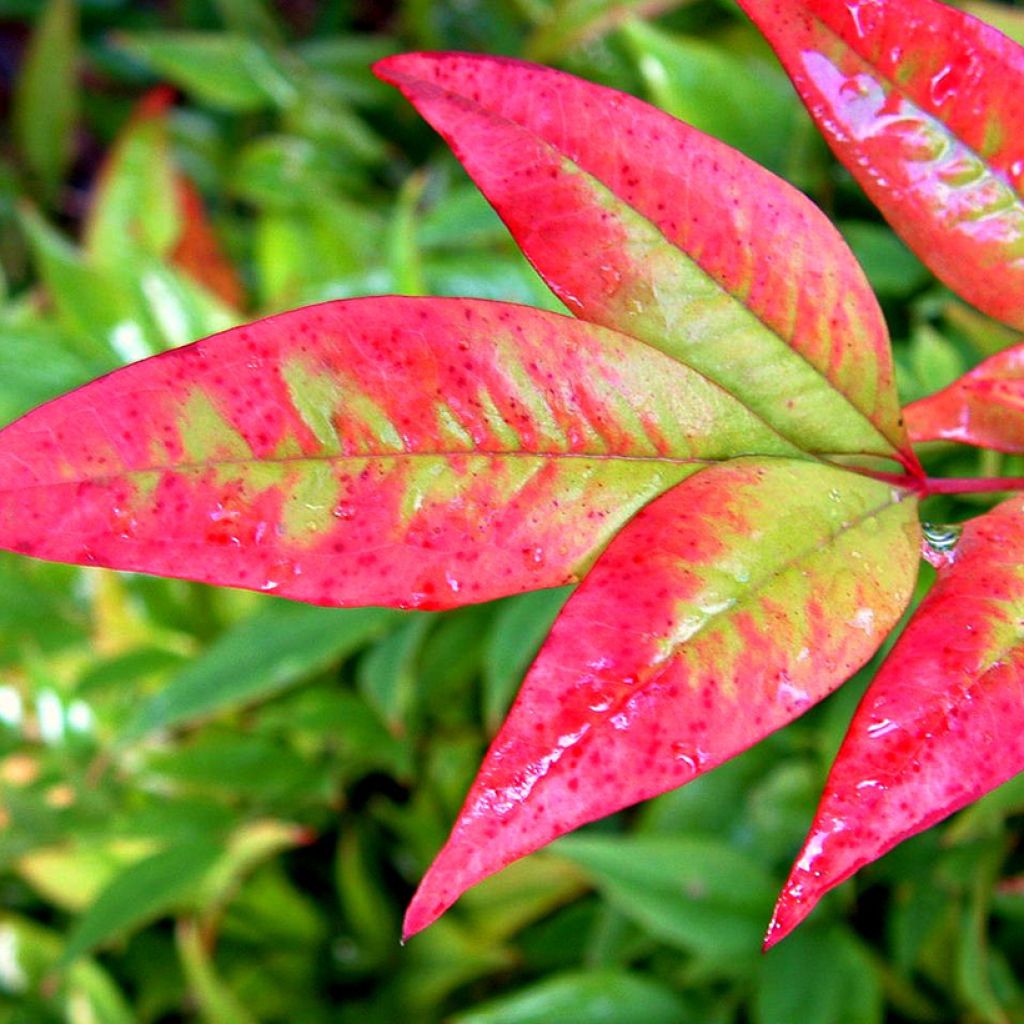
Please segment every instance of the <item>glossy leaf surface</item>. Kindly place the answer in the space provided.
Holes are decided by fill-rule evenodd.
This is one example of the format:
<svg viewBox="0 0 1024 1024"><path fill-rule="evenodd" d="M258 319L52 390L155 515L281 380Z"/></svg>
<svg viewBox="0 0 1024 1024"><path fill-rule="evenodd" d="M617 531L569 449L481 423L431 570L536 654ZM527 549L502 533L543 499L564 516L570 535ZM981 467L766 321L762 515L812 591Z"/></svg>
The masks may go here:
<svg viewBox="0 0 1024 1024"><path fill-rule="evenodd" d="M776 51L829 144L901 236L944 282L985 312L1019 329L1024 327L1024 49L978 19L934 0L902 0L898 3L857 0L739 0Z"/></svg>
<svg viewBox="0 0 1024 1024"><path fill-rule="evenodd" d="M879 672L858 709L832 769L811 830L779 900L767 941L770 945L788 934L813 908L823 894L903 840L937 822L1024 769L1024 711L1020 698L1024 669L1024 499L1017 496L967 524L956 547L938 560L938 579Z"/></svg>
<svg viewBox="0 0 1024 1024"><path fill-rule="evenodd" d="M720 388L635 340L554 314L509 305L468 300L381 298L331 303L270 318L121 370L27 415L0 434L0 546L37 557L145 571L243 587L328 605L379 604L440 608L572 581L636 509L710 460L748 452L792 454L795 450Z"/></svg>
<svg viewBox="0 0 1024 1024"><path fill-rule="evenodd" d="M643 509L609 546L556 622L475 782L450 839L424 879L408 911L404 929L409 935L430 924L470 885L573 828L693 779L793 719L841 683L870 657L908 601L919 560L914 500L876 481L805 461L739 460L702 471Z"/></svg>
<svg viewBox="0 0 1024 1024"><path fill-rule="evenodd" d="M899 417L886 330L874 296L845 243L820 212L798 192L734 150L630 96L552 70L516 61L456 54L410 54L386 59L374 67L380 76L396 85L448 142L554 292L577 316L640 338L714 379L806 451L887 454L902 449L906 464L913 465Z"/></svg>
<svg viewBox="0 0 1024 1024"><path fill-rule="evenodd" d="M1010 453L1024 453L1024 345L1020 345L993 356L940 392L910 404L904 411L908 431L913 441L949 440L976 445Z"/></svg>

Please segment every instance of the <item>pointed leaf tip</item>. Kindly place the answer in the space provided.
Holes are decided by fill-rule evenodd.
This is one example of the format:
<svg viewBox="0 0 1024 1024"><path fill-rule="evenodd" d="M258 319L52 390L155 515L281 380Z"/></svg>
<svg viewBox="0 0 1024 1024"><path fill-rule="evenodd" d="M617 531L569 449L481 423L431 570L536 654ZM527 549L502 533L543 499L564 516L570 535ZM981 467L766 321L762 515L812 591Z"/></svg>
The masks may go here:
<svg viewBox="0 0 1024 1024"><path fill-rule="evenodd" d="M984 447L1012 454L1024 454L1024 344L1018 344L989 358L940 392L909 404L904 411L907 428L913 441L947 440Z"/></svg>
<svg viewBox="0 0 1024 1024"><path fill-rule="evenodd" d="M802 194L737 151L629 95L554 70L516 60L455 53L411 53L385 59L376 66L377 74L397 87L446 140L552 290L579 318L622 331L665 351L728 389L793 443L810 452L871 453L900 459L909 469L918 466L900 420L887 332L878 304L856 260L827 218Z"/></svg>
<svg viewBox="0 0 1024 1024"><path fill-rule="evenodd" d="M934 0L738 0L770 42L830 146L900 236L940 279L984 312L1016 328L1024 330L1024 49L974 16Z"/></svg>
<svg viewBox="0 0 1024 1024"><path fill-rule="evenodd" d="M966 524L958 542L938 569L937 581L897 642L859 706L830 773L814 822L777 904L770 939L775 943L807 916L824 894L907 838L926 829L1024 769L1024 707L1019 700L1024 677L1024 501L1019 495Z"/></svg>
<svg viewBox="0 0 1024 1024"><path fill-rule="evenodd" d="M614 540L565 607L486 758L447 843L423 879L405 918L409 935L431 923L471 885L573 828L690 781L798 716L861 667L899 617L911 593L918 563L915 501L874 480L806 461L741 459L703 470L646 507Z"/></svg>

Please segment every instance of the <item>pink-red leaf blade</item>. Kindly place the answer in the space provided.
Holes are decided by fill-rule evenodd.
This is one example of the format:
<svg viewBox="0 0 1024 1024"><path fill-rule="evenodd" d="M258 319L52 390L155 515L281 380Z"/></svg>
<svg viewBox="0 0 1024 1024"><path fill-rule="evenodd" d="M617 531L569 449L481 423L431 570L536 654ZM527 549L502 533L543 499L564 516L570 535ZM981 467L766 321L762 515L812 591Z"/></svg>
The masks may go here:
<svg viewBox="0 0 1024 1024"><path fill-rule="evenodd" d="M878 305L853 255L828 221L802 194L734 150L634 98L557 71L517 61L461 54L409 54L385 59L374 70L397 86L447 141L555 293L580 317L631 334L664 350L722 384L806 451L889 454L899 451L908 466L917 465L901 428L887 335Z"/></svg>
<svg viewBox="0 0 1024 1024"><path fill-rule="evenodd" d="M934 0L739 0L775 50L830 145L903 239L944 282L987 314L1024 330L1024 49L978 19Z"/></svg>
<svg viewBox="0 0 1024 1024"><path fill-rule="evenodd" d="M941 440L949 440L1016 454L1024 453L1024 345L1018 345L991 357L940 392L910 404L903 410L909 436L914 442Z"/></svg>
<svg viewBox="0 0 1024 1024"><path fill-rule="evenodd" d="M790 721L841 683L869 658L908 602L916 573L919 540L913 499L876 481L813 463L788 460L737 460L701 471L647 506L612 542L564 609L486 758L448 842L425 877L406 915L407 936L430 924L470 885L579 825L685 783Z"/></svg>
<svg viewBox="0 0 1024 1024"><path fill-rule="evenodd" d="M504 304L470 300L380 298L330 303L265 319L130 366L34 411L0 433L0 547L44 558L143 571L256 589L326 605L377 604L440 608L573 581L636 509L710 460L753 451L794 454L796 450L716 386L636 340L559 315Z"/></svg>
<svg viewBox="0 0 1024 1024"><path fill-rule="evenodd" d="M780 897L767 939L769 945L779 941L803 920L825 893L908 837L924 830L1024 769L1024 539L1024 499L1017 496L967 524L956 548L938 561L938 579L888 657L858 708L829 776L814 822Z"/></svg>

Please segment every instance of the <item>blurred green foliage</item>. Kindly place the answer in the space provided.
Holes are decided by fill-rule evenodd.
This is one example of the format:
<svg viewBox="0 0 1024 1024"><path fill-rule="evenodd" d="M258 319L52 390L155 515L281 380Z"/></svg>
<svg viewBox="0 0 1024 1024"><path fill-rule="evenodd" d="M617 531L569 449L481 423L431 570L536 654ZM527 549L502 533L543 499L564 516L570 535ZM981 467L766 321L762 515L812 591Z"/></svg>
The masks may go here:
<svg viewBox="0 0 1024 1024"><path fill-rule="evenodd" d="M872 667L793 726L693 784L567 838L476 888L448 916L402 949L397 940L404 901L445 837L477 764L566 592L540 593L442 615L306 608L258 595L2 557L0 575L0 1024L455 1022L459 1024L855 1024L1024 1020L1024 864L1015 845L1024 785L1017 779L946 824L907 843L828 899L810 923L766 957L757 952L776 890L808 824L828 764ZM107 369L259 315L309 302L379 292L473 295L559 308L437 138L366 69L375 58L407 48L461 48L534 57L644 96L749 153L811 194L840 225L877 288L896 338L900 386L906 400L931 392L1011 340L1004 331L952 299L890 233L817 137L766 47L726 0L424 0L265 4L252 0L0 0L0 419L4 420ZM935 446L926 456L934 472L1023 472L1013 459ZM974 9L1021 29L1021 10L978 3ZM929 513L942 522L978 511L942 498Z"/></svg>

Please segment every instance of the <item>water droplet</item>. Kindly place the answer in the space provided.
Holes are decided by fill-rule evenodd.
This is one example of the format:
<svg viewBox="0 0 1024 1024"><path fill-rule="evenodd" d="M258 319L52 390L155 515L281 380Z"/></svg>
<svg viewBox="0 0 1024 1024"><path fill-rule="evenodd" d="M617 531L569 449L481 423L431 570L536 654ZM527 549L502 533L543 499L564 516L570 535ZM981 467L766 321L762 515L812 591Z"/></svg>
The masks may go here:
<svg viewBox="0 0 1024 1024"><path fill-rule="evenodd" d="M618 269L610 265L602 264L599 268L599 273L605 294L609 296L613 294L620 288L622 281L622 276Z"/></svg>
<svg viewBox="0 0 1024 1024"><path fill-rule="evenodd" d="M923 545L922 554L929 563L938 568L951 564L954 560L957 546L962 534L962 527L958 525L926 523L922 524Z"/></svg>
<svg viewBox="0 0 1024 1024"><path fill-rule="evenodd" d="M691 774L696 774L699 766L699 758L697 753L688 745L680 742L676 742L671 745L671 750L673 757L677 762L686 767Z"/></svg>
<svg viewBox="0 0 1024 1024"><path fill-rule="evenodd" d="M332 515L336 518L344 520L350 520L354 518L355 514L355 507L348 503L338 503L332 511Z"/></svg>
<svg viewBox="0 0 1024 1024"><path fill-rule="evenodd" d="M275 590L279 587L280 581L268 578L261 584L260 589L261 591L268 592Z"/></svg>
<svg viewBox="0 0 1024 1024"><path fill-rule="evenodd" d="M872 738L880 738L900 728L900 724L896 721L886 718L884 718L871 723L867 729L868 735Z"/></svg>
<svg viewBox="0 0 1024 1024"><path fill-rule="evenodd" d="M450 590L454 593L458 593L461 588L461 581L449 570L445 572L445 581Z"/></svg>
<svg viewBox="0 0 1024 1024"><path fill-rule="evenodd" d="M527 561L533 565L540 566L544 564L546 556L544 548L540 545L524 549L524 556Z"/></svg>

